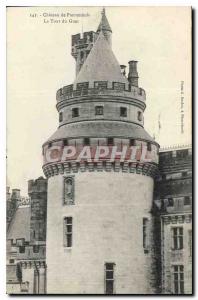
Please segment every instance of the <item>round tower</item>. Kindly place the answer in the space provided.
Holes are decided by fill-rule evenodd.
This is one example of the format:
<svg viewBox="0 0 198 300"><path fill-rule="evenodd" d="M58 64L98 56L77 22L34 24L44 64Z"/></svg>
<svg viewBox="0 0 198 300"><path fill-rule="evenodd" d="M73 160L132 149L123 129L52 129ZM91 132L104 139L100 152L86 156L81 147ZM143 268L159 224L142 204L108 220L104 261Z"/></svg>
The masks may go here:
<svg viewBox="0 0 198 300"><path fill-rule="evenodd" d="M134 86L132 78L134 72L130 72L129 81L121 71L120 66L103 31L99 30L97 38L89 54L83 64L73 84L63 87L57 91L57 108L59 115L59 126L57 130L43 145L44 164L43 169L48 181L47 222L46 258L47 268L47 293L82 294L145 294L154 292L155 280L153 258L153 224L151 212L153 197L154 176L157 169L158 157L158 145L144 129L145 91L138 86L136 69ZM103 23L108 24L104 11L99 28L104 28ZM128 149L134 149L133 155L128 154ZM96 156L98 150L101 155L98 160Z"/></svg>

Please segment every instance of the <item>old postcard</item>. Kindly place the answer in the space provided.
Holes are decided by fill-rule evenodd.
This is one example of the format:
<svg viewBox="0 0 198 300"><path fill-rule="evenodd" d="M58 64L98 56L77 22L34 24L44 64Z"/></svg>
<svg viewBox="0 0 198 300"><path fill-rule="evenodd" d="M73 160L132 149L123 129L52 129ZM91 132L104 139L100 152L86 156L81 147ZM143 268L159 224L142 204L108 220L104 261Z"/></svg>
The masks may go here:
<svg viewBox="0 0 198 300"><path fill-rule="evenodd" d="M193 293L192 284L192 176L191 59L191 7L138 7L134 6L122 7L71 7L49 6L45 7L7 7L7 206L7 277L6 288L8 294L23 294L128 295L171 294L188 295Z"/></svg>

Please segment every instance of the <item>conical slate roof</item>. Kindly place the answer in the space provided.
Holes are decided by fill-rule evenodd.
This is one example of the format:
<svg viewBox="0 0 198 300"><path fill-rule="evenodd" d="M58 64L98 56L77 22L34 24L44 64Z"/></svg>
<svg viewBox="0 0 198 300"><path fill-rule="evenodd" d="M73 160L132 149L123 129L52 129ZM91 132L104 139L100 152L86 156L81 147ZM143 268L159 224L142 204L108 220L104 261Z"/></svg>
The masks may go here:
<svg viewBox="0 0 198 300"><path fill-rule="evenodd" d="M122 75L121 71L120 66L110 46L106 40L102 31L101 31L91 51L83 65L75 80L74 84L82 82L106 81L124 83L128 84L127 79Z"/></svg>
<svg viewBox="0 0 198 300"><path fill-rule="evenodd" d="M104 31L108 31L112 32L112 31L106 16L105 13L105 9L103 9L102 13L102 17L99 25L97 31L98 32L102 30Z"/></svg>
<svg viewBox="0 0 198 300"><path fill-rule="evenodd" d="M7 236L7 239L12 239L15 241L17 240L15 239L20 239L24 238L26 241L30 241L30 223L31 209L30 205L24 205L26 206L22 206L18 207L13 218L11 222Z"/></svg>
<svg viewBox="0 0 198 300"><path fill-rule="evenodd" d="M81 122L68 124L60 127L58 129L48 140L49 141L59 140L63 138L63 139L81 137L97 137L99 138L104 137L104 131L106 137L110 137L114 136L116 138L121 138L119 137L128 138L146 140L156 143L153 139L145 130L145 129L138 125L132 123L122 122L98 121L92 122Z"/></svg>

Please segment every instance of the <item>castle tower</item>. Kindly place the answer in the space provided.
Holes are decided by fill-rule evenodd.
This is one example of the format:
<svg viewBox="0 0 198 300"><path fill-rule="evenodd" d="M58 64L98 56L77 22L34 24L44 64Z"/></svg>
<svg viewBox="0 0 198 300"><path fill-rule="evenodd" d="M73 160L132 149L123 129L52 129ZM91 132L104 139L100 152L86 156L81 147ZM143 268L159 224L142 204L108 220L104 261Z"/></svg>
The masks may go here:
<svg viewBox="0 0 198 300"><path fill-rule="evenodd" d="M76 61L76 75L77 75L85 61L91 50L97 38L97 34L95 32L91 31L89 32L84 32L81 37L81 34L72 35L72 45L71 54L74 58Z"/></svg>
<svg viewBox="0 0 198 300"><path fill-rule="evenodd" d="M30 230L30 240L32 244L37 243L41 241L45 241L46 239L46 221L47 199L47 181L43 177L39 177L39 178L34 181L35 180L29 180L28 183L28 193L31 199L31 209Z"/></svg>
<svg viewBox="0 0 198 300"><path fill-rule="evenodd" d="M46 259L47 267L47 293L84 294L142 294L155 292L155 270L153 260L154 253L153 242L153 224L151 212L153 197L154 176L157 169L158 157L158 145L145 130L143 124L143 113L145 109L145 91L132 81L128 81L121 69L108 41L110 30L107 37L102 26L90 52L80 69L73 84L59 89L57 93L57 108L59 115L59 126L55 133L44 143L43 148L44 161L43 170L48 180ZM117 147L115 159L108 156L98 160L94 159L94 150L99 146L105 146L112 151ZM126 148L137 147L139 153L132 160L127 161L122 155ZM141 159L143 151L146 147L148 157L152 157L152 162ZM91 158L82 155L82 149L91 149ZM103 11L101 22L109 23Z"/></svg>

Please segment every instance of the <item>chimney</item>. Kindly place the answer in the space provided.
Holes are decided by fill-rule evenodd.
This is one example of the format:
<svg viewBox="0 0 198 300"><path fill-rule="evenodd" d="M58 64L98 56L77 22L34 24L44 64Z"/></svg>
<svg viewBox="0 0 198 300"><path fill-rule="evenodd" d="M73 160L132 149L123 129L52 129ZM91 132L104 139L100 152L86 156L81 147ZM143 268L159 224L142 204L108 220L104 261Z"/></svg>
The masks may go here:
<svg viewBox="0 0 198 300"><path fill-rule="evenodd" d="M124 77L126 74L126 66L124 65L120 65L121 72Z"/></svg>
<svg viewBox="0 0 198 300"><path fill-rule="evenodd" d="M138 78L139 78L137 70L137 61L131 60L133 61L129 61L128 63L129 65L129 69L128 80L131 85L134 86L138 87Z"/></svg>

